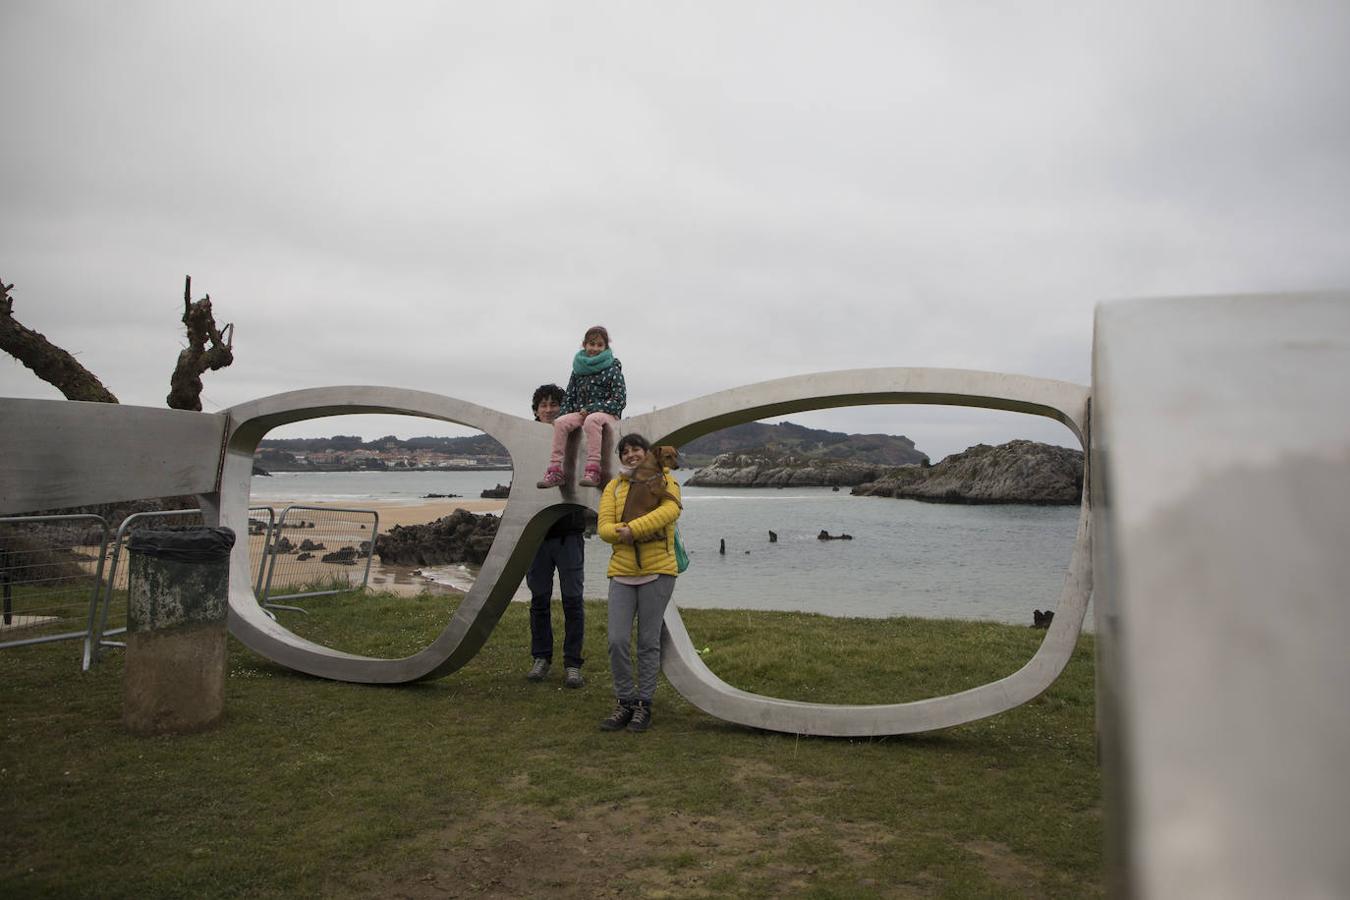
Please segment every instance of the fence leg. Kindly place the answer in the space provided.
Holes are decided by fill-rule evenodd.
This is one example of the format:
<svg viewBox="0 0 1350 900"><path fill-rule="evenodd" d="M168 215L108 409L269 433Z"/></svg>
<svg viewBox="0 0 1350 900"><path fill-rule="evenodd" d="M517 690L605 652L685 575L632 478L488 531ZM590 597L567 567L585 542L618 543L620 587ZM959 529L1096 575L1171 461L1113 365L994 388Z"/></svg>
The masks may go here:
<svg viewBox="0 0 1350 900"><path fill-rule="evenodd" d="M9 571L9 554L7 548L0 546L0 582L3 586L3 623L7 626L12 624L12 592L11 577Z"/></svg>

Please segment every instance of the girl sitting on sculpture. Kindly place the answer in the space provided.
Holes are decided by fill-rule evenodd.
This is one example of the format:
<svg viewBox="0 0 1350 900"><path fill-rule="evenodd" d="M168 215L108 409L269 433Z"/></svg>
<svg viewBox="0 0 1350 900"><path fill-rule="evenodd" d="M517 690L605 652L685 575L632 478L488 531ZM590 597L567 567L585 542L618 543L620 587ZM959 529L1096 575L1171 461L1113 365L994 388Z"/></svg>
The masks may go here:
<svg viewBox="0 0 1350 900"><path fill-rule="evenodd" d="M608 331L598 324L586 330L580 349L573 359L572 370L558 417L553 422L554 431L549 466L537 486L542 489L557 487L564 483L562 464L568 436L578 428L582 428L587 443L586 462L580 486L597 487L603 482L600 463L604 428L616 426L626 404L626 387L620 361L612 356Z"/></svg>

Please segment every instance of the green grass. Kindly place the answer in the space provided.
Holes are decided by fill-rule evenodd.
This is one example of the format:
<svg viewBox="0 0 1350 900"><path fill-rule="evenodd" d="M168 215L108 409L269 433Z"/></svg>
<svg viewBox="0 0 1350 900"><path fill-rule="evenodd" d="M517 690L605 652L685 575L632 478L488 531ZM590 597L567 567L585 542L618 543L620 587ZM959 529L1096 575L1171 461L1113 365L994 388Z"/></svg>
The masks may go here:
<svg viewBox="0 0 1350 900"><path fill-rule="evenodd" d="M558 671L542 686L523 681L529 663L527 610L513 603L481 653L461 671L433 683L383 689L324 681L293 673L231 643L224 723L207 734L147 739L125 735L120 724L122 651L111 651L95 672L79 673L76 642L0 650L0 810L6 853L0 864L0 896L810 896L1089 896L1103 893L1100 782L1094 759L1091 639L1085 636L1062 678L1041 698L1001 716L934 734L866 740L801 738L732 726L692 708L662 681L652 732L605 734L595 728L611 704L604 653L604 604L588 604L589 685L577 692L561 689ZM941 694L1006 675L1030 657L1043 633L1022 627L916 620L842 620L801 614L684 610L689 630L715 672L744 689L821 702L891 702ZM299 633L356 652L395 656L419 647L444 624L453 600L345 594L303 601L311 615L282 614Z"/></svg>

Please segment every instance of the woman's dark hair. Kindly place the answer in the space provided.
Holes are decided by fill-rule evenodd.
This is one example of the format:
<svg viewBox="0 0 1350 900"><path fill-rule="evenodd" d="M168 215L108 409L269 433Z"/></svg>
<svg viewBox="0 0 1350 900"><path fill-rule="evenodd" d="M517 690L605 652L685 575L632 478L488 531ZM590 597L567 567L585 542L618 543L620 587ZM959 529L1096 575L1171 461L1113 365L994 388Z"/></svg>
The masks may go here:
<svg viewBox="0 0 1350 900"><path fill-rule="evenodd" d="M646 438L637 433L629 433L621 438L616 447L616 453L621 454L626 447L631 446L637 446L645 452L650 450L650 444Z"/></svg>
<svg viewBox="0 0 1350 900"><path fill-rule="evenodd" d="M551 398L560 404L564 401L565 393L562 388L555 384L550 383L542 385L536 389L533 395L531 403L531 409L532 413L536 412L541 401L547 398Z"/></svg>

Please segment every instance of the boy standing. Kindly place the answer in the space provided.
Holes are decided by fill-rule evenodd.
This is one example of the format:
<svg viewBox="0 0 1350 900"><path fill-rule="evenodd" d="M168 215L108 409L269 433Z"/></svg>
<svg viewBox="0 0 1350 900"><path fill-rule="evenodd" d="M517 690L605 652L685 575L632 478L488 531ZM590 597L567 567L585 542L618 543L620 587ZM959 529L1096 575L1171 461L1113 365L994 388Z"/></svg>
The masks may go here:
<svg viewBox="0 0 1350 900"><path fill-rule="evenodd" d="M550 669L553 653L553 635L551 609L554 568L558 572L564 618L563 648L565 672L564 686L578 689L585 684L581 671L584 634L584 604L583 600L585 516L580 507L568 512L550 528L526 575L526 582L531 594L530 620L532 665L526 677L533 682L543 681ZM537 421L551 425L559 415L565 392L555 384L544 384L535 391L532 400L532 410Z"/></svg>

